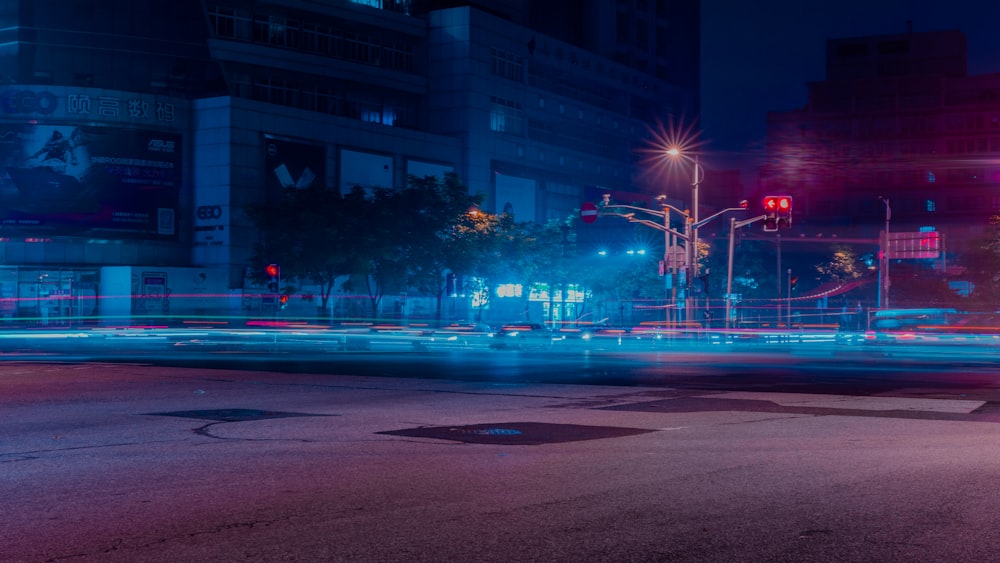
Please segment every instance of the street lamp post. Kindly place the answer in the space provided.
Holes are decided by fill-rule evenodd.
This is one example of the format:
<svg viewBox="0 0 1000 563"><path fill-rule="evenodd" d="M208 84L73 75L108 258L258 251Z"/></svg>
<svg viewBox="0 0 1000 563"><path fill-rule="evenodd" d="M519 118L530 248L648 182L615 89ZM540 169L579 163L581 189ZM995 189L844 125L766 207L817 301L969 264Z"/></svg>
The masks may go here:
<svg viewBox="0 0 1000 563"><path fill-rule="evenodd" d="M689 249L686 255L688 260L687 269L687 278L685 284L686 292L689 296L691 292L693 279L698 276L698 227L704 223L699 220L699 187L704 175L704 170L699 161L699 157L696 153L692 160L694 166L693 175L690 215L685 214L685 218L691 226L687 248ZM666 150L666 154L674 158L685 156L679 147L672 147Z"/></svg>
<svg viewBox="0 0 1000 563"><path fill-rule="evenodd" d="M670 226L670 215L669 208L664 207L663 213L664 251L664 284L665 288L664 295L664 301L666 306L669 295L669 303L676 303L676 282L674 278L675 272L675 265L674 263L675 255L673 247L674 238ZM667 323L671 320L671 311L665 306L664 311L664 318Z"/></svg>
<svg viewBox="0 0 1000 563"><path fill-rule="evenodd" d="M885 206L885 215L884 238L881 246L882 251L879 267L878 307L889 308L889 289L890 285L889 276L890 231L890 226L891 210L889 198L885 196L879 195L879 200L883 202Z"/></svg>

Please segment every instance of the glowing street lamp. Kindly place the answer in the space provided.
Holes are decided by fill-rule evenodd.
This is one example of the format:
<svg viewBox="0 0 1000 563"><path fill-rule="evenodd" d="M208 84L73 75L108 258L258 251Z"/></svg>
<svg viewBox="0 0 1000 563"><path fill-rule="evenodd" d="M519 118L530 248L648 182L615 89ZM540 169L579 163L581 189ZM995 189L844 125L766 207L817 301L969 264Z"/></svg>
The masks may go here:
<svg viewBox="0 0 1000 563"><path fill-rule="evenodd" d="M688 220L692 225L690 244L686 245L689 250L687 257L689 274L686 284L689 293L693 279L698 276L698 229L700 225L699 216L699 187L704 175L704 171L699 162L697 152L691 160L694 166L693 173L691 204L691 214ZM674 159L690 159L678 146L672 146L665 151L667 155Z"/></svg>

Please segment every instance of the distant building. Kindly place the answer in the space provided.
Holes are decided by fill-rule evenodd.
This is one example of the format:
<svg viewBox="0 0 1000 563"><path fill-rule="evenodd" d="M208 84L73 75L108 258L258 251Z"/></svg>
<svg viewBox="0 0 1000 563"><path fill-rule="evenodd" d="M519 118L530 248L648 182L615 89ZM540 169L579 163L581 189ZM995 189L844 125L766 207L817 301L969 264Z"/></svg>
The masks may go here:
<svg viewBox="0 0 1000 563"><path fill-rule="evenodd" d="M136 316L175 313L190 300L171 302L171 296L215 295L236 313L250 306L244 297L245 271L257 235L241 208L276 195L282 187L320 184L341 190L359 185L402 188L408 175L438 175L453 170L471 190L486 193L489 211L512 211L518 221L545 221L570 215L593 190L645 191L634 150L654 120L696 115L698 95L699 0L468 1L398 0L251 1L15 0L0 16L5 38L0 54L0 272L0 317L35 316L51 320L77 314Z"/></svg>
<svg viewBox="0 0 1000 563"><path fill-rule="evenodd" d="M948 252L960 251L966 243L982 234L990 216L1000 210L1000 73L974 76L966 75L966 39L960 31L938 31L828 40L827 48L827 78L808 85L808 103L801 109L771 112L768 116L767 162L761 171L761 194L782 192L794 196L794 225L798 233L877 237L886 222L886 206L879 196L887 198L891 211L891 232L937 232L945 237Z"/></svg>

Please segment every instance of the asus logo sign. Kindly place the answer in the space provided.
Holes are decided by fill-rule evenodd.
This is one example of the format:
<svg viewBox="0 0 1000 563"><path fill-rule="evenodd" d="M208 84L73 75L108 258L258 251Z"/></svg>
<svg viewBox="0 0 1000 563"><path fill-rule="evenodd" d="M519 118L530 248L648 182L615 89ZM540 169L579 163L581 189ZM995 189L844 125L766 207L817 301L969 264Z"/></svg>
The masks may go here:
<svg viewBox="0 0 1000 563"><path fill-rule="evenodd" d="M149 151L156 152L173 153L175 148L175 141L170 141L158 139L151 139L149 142L147 147Z"/></svg>

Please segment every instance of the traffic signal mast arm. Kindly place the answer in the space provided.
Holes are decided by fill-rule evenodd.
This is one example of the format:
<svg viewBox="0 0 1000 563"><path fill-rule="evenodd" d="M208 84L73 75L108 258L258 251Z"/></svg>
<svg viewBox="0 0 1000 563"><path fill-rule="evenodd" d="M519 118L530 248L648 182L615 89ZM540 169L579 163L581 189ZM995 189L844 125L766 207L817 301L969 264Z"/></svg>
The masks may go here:
<svg viewBox="0 0 1000 563"><path fill-rule="evenodd" d="M698 222L693 224L692 227L695 229L699 229L719 216L730 211L744 211L747 209L744 205L740 207L732 207L724 209L714 214L709 217ZM748 221L752 223L752 222L761 219L759 218ZM743 223L749 224L745 220Z"/></svg>
<svg viewBox="0 0 1000 563"><path fill-rule="evenodd" d="M688 234L677 231L667 226L663 223L658 223L648 219L635 218L635 213L628 213L622 212L628 210L642 212L658 217L665 221L668 217L668 211L657 211L635 206L614 204L606 204L599 207L599 216L613 216L625 218L630 222L642 224L660 231L669 233L685 241L690 241L691 237Z"/></svg>
<svg viewBox="0 0 1000 563"><path fill-rule="evenodd" d="M741 221L735 221L735 218L731 224L733 229L737 229L765 219L767 218L767 215L761 215L759 216Z"/></svg>
<svg viewBox="0 0 1000 563"><path fill-rule="evenodd" d="M615 216L625 218L630 222L642 224L661 231L670 233L687 242L691 240L691 236L668 227L662 223L657 223L651 220L636 218L634 213L624 213L619 210L640 211L660 218L664 220L668 217L668 211L657 211L630 205L606 204L599 208L599 216ZM688 214L670 206L664 205L665 208L669 208L681 215L688 221L687 226L691 229L699 229L723 214L732 211L745 211L747 207L732 207L724 209L698 222L691 222ZM766 215L742 223L747 224L764 219Z"/></svg>

